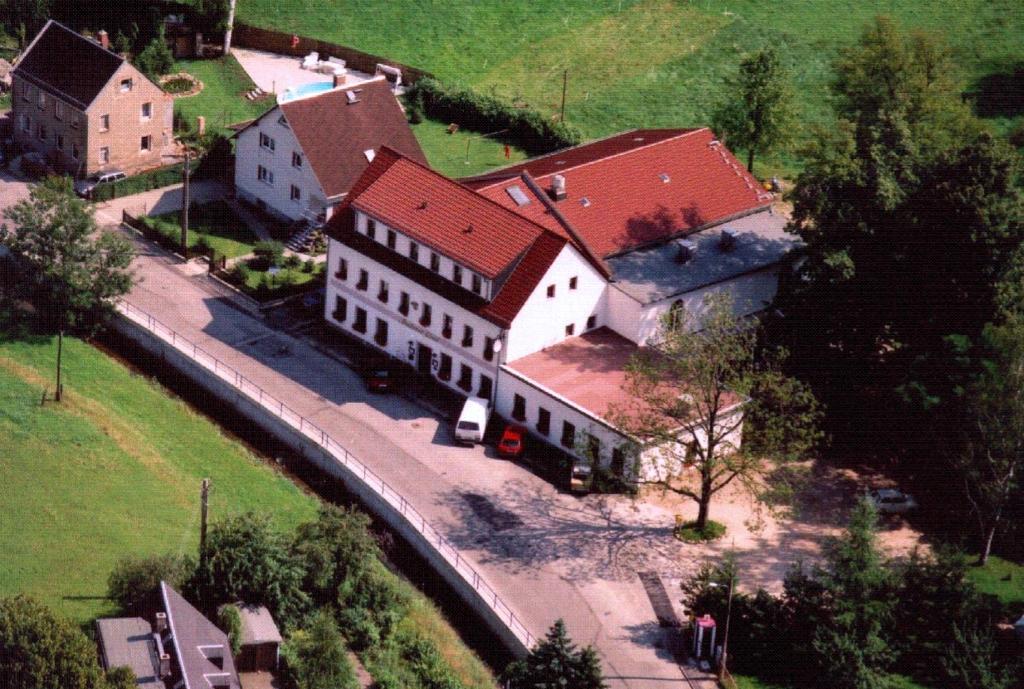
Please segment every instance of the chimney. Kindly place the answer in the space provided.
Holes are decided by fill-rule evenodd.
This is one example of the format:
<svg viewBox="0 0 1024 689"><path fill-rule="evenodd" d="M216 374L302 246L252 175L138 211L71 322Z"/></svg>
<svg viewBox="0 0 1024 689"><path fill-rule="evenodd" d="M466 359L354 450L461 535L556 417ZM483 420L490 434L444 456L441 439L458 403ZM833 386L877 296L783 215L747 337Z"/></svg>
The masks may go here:
<svg viewBox="0 0 1024 689"><path fill-rule="evenodd" d="M104 30L100 30L97 34L97 37L102 48L109 50L109 37L108 32Z"/></svg>
<svg viewBox="0 0 1024 689"><path fill-rule="evenodd" d="M167 616L165 612L155 612L155 632L158 634L162 634L167 628Z"/></svg>
<svg viewBox="0 0 1024 689"><path fill-rule="evenodd" d="M697 246L693 241L687 240L680 240L676 241L678 247L677 263L688 263L695 255L697 250Z"/></svg>
<svg viewBox="0 0 1024 689"><path fill-rule="evenodd" d="M719 243L719 248L723 253L727 253L731 251L735 248L737 236L734 230L728 228L724 228L720 236Z"/></svg>
<svg viewBox="0 0 1024 689"><path fill-rule="evenodd" d="M170 663L170 655L167 653L161 653L159 659L159 678L165 678L171 674Z"/></svg>
<svg viewBox="0 0 1024 689"><path fill-rule="evenodd" d="M557 174L552 177L552 185L551 192L552 196L555 201L560 201L567 198L566 184L565 175Z"/></svg>
<svg viewBox="0 0 1024 689"><path fill-rule="evenodd" d="M347 78L346 74L341 74L335 73L333 76L333 87L336 88L345 85Z"/></svg>

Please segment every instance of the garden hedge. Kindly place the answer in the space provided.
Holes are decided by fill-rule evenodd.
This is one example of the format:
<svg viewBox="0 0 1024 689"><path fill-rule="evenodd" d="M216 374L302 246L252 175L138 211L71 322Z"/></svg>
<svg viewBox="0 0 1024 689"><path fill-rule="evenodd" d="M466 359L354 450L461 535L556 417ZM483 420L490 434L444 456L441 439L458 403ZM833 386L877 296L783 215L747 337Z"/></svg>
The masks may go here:
<svg viewBox="0 0 1024 689"><path fill-rule="evenodd" d="M536 155L579 144L583 139L579 130L560 122L554 122L532 109L517 108L506 102L494 97L480 94L467 88L444 84L433 78L423 78L410 87L406 94L407 101L414 112L421 107L425 114L433 119L457 124L468 129L483 133L506 130L508 138L514 139L529 155Z"/></svg>

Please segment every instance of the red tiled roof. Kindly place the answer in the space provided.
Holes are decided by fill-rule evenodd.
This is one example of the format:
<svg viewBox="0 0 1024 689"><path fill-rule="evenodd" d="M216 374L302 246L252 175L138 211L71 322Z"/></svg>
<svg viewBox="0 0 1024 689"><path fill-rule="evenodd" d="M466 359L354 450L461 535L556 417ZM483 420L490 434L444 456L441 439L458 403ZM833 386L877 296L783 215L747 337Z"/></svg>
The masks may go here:
<svg viewBox="0 0 1024 689"><path fill-rule="evenodd" d="M304 154L327 196L332 197L347 193L370 164L365 155L366 150L388 147L417 162L426 164L426 158L386 80L380 79L357 84L349 88L331 90L320 95L297 99L279 105L301 146ZM346 91L359 91L357 103L349 103Z"/></svg>
<svg viewBox="0 0 1024 689"><path fill-rule="evenodd" d="M426 167L408 159L382 150L364 175L358 180L344 206L351 206L372 216L490 279L496 278L523 255L544 231L543 227L529 220Z"/></svg>
<svg viewBox="0 0 1024 689"><path fill-rule="evenodd" d="M458 286L416 262L357 232L354 227L354 213L344 203L328 225L328 232L332 238L385 266L408 277L432 292L470 312L505 328L509 327L523 305L567 242L564 238L543 230L501 286L495 298L490 302ZM386 168L390 163L383 160L379 167ZM379 155L374 164L382 159ZM391 153L392 161L397 158ZM378 171L370 170L368 175Z"/></svg>
<svg viewBox="0 0 1024 689"><path fill-rule="evenodd" d="M463 181L481 194L552 230L558 223L517 177L524 172L533 177L541 188L549 190L554 173L566 177L567 198L553 204L596 255L604 257L681 234L768 206L770 201L756 180L723 145L715 141L713 133L707 129L635 130ZM518 181L532 201L519 207L506 190Z"/></svg>

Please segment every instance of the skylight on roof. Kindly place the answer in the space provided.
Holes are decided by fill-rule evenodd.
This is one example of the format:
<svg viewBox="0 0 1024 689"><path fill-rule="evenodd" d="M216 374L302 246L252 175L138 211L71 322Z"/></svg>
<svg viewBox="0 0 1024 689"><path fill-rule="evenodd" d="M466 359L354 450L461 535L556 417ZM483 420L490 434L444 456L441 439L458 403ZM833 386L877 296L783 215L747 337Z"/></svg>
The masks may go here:
<svg viewBox="0 0 1024 689"><path fill-rule="evenodd" d="M585 207L589 207L591 204L590 200L585 196L580 199L581 206Z"/></svg>
<svg viewBox="0 0 1024 689"><path fill-rule="evenodd" d="M364 155L369 162L373 161L375 157L375 150L371 148L364 151Z"/></svg>
<svg viewBox="0 0 1024 689"><path fill-rule="evenodd" d="M512 185L505 190L517 205L521 207L529 204L530 200L520 186L516 185Z"/></svg>
<svg viewBox="0 0 1024 689"><path fill-rule="evenodd" d="M659 177L663 183L668 183L670 180L670 176L665 172L659 173Z"/></svg>

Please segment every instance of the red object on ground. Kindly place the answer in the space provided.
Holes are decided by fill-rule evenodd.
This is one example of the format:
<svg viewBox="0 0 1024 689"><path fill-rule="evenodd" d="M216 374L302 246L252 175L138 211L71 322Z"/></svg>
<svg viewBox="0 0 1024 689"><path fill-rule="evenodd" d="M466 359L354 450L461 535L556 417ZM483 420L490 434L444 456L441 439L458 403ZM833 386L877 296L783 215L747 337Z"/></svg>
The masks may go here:
<svg viewBox="0 0 1024 689"><path fill-rule="evenodd" d="M524 429L519 426L510 425L506 427L500 440L497 446L498 454L503 457L516 458L522 455L523 451L523 441Z"/></svg>
<svg viewBox="0 0 1024 689"><path fill-rule="evenodd" d="M291 47L294 49L298 47L299 45L300 40L298 36L294 34L293 35L291 39Z"/></svg>
<svg viewBox="0 0 1024 689"><path fill-rule="evenodd" d="M510 159L511 155L511 152L510 145L506 144L504 146L504 155L505 159Z"/></svg>

